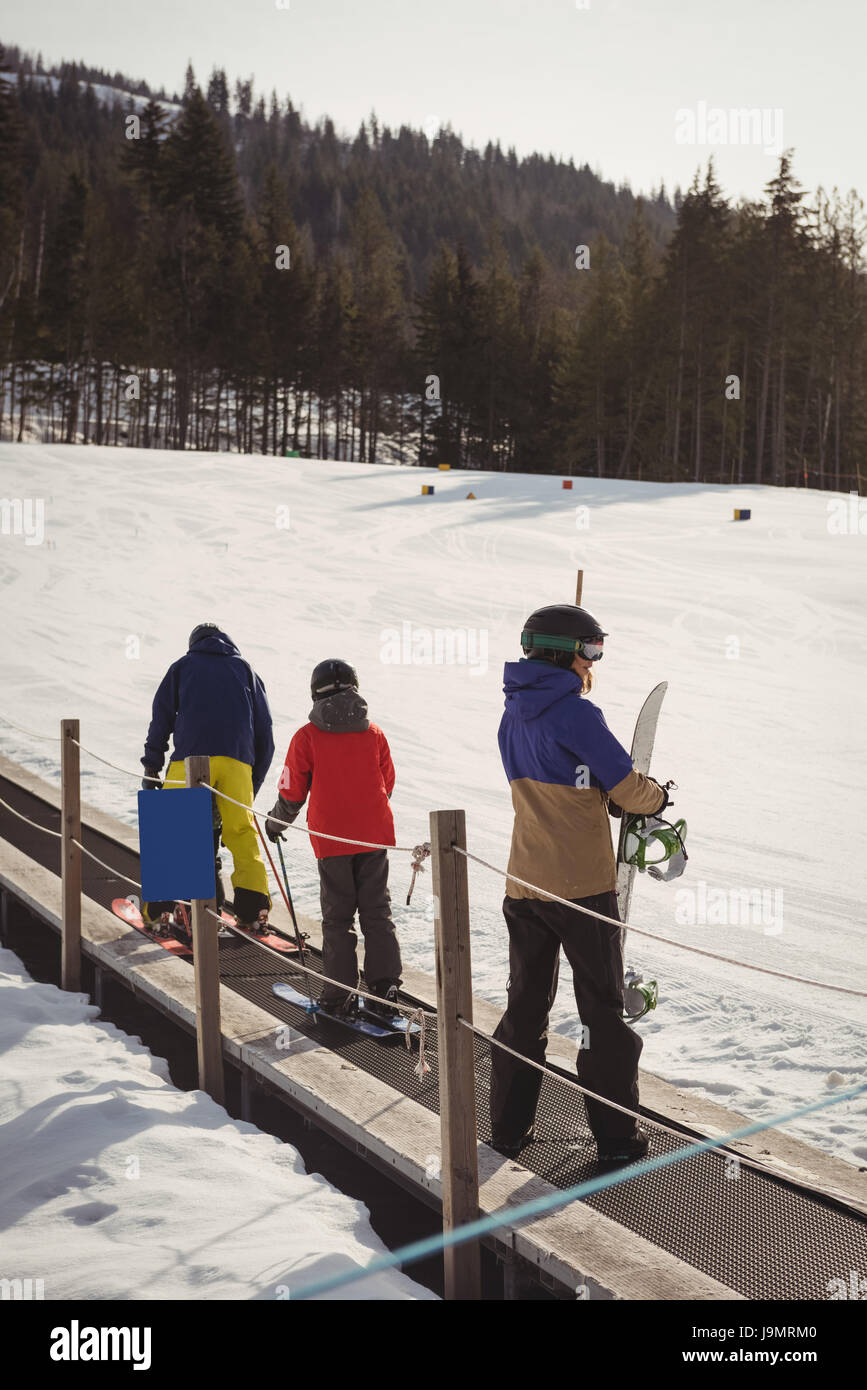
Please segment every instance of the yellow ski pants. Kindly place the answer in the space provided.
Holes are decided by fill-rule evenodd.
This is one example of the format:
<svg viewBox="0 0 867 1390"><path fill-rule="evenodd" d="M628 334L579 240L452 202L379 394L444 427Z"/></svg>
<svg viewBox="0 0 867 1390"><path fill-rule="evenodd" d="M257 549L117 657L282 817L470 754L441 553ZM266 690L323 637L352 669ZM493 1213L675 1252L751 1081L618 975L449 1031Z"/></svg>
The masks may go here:
<svg viewBox="0 0 867 1390"><path fill-rule="evenodd" d="M231 878L233 889L244 888L263 893L270 899L266 869L260 851L259 842L252 814L243 807L253 805L252 769L250 765L226 756L211 756L210 761L211 785L226 796L216 796L216 803L222 819L222 839L232 856L234 866ZM185 783L185 769L183 761L172 761L165 775L165 790L172 790L172 783ZM242 802L245 806L237 806L234 802Z"/></svg>

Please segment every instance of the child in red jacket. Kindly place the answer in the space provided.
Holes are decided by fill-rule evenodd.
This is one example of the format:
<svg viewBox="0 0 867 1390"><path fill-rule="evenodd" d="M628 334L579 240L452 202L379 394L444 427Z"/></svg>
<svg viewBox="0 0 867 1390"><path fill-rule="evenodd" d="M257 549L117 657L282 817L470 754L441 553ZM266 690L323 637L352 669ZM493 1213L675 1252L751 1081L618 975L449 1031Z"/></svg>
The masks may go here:
<svg viewBox="0 0 867 1390"><path fill-rule="evenodd" d="M365 977L370 993L395 1001L401 980L400 952L390 908L387 850L369 849L355 841L394 845L394 826L389 800L396 778L385 733L369 721L367 703L359 696L357 672L344 661L329 659L316 666L311 679L312 708L308 721L292 738L278 786L278 799L264 828L272 842L285 835L285 823L294 821L309 795L308 827L343 839L326 839L310 835L320 874L324 974L354 990L358 986L357 937L353 929L356 910L365 942ZM354 1012L358 1005L355 997L326 982L320 1002L323 1008ZM369 1004L388 1017L397 1013L392 1006Z"/></svg>

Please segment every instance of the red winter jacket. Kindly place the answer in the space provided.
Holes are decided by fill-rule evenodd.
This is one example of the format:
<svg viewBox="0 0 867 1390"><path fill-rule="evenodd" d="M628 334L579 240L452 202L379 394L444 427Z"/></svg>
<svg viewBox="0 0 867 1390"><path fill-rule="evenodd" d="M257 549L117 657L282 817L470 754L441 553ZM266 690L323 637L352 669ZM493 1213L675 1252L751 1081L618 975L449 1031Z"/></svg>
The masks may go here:
<svg viewBox="0 0 867 1390"><path fill-rule="evenodd" d="M366 703L353 691L347 691L315 703L310 721L297 731L291 741L278 786L280 802L287 819L293 819L309 795L308 828L347 838L343 842L310 836L316 858L368 852L363 845L351 843L353 839L387 845L395 844L394 825L389 799L395 783L395 773L386 737L380 728L366 720Z"/></svg>

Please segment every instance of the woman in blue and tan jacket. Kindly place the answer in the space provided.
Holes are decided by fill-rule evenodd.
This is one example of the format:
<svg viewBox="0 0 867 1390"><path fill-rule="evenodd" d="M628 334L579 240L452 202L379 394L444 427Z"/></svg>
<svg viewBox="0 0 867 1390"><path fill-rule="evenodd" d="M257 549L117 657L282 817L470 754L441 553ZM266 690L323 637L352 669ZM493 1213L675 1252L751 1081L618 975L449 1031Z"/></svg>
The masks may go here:
<svg viewBox="0 0 867 1390"><path fill-rule="evenodd" d="M587 699L593 664L602 657L605 633L589 612L575 605L554 605L533 612L522 633L523 660L505 664L505 708L499 731L500 752L511 787L515 814L504 911L510 938L510 973L507 1008L494 1037L539 1064L545 1060L549 1014L556 994L561 946L571 966L583 1040L577 1063L579 1080L587 1089L635 1112L638 1106L638 1060L643 1042L623 1018L623 959L620 929L542 896L537 888L618 920L615 861L608 812L609 800L628 813L656 814L669 802L660 783L635 771L630 756L608 728L601 710ZM493 1146L512 1156L531 1141L542 1075L496 1047L492 1056L491 1120ZM647 1153L647 1136L632 1118L598 1100L584 1098L600 1161L619 1164Z"/></svg>

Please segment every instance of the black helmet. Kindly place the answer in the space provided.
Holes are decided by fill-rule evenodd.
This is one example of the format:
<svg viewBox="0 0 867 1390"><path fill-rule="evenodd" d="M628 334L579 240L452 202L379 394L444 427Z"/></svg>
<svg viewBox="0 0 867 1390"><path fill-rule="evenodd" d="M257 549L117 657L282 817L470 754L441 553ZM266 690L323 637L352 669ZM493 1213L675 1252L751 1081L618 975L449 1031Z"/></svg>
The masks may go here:
<svg viewBox="0 0 867 1390"><path fill-rule="evenodd" d="M598 622L588 611L576 605L560 604L541 608L532 613L525 623L521 636L522 649L527 657L547 660L566 669L570 668L576 655L583 655L585 643L590 647L599 646L606 635ZM601 650L592 656L588 650L588 659L595 660L601 659Z"/></svg>
<svg viewBox="0 0 867 1390"><path fill-rule="evenodd" d="M198 625L194 628L189 637L188 644L188 649L191 649L197 642L206 637L218 634L221 630L218 624L213 622L206 622Z"/></svg>
<svg viewBox="0 0 867 1390"><path fill-rule="evenodd" d="M324 698L346 689L358 689L358 675L353 667L341 659L328 659L318 663L311 676L311 694L314 701Z"/></svg>

